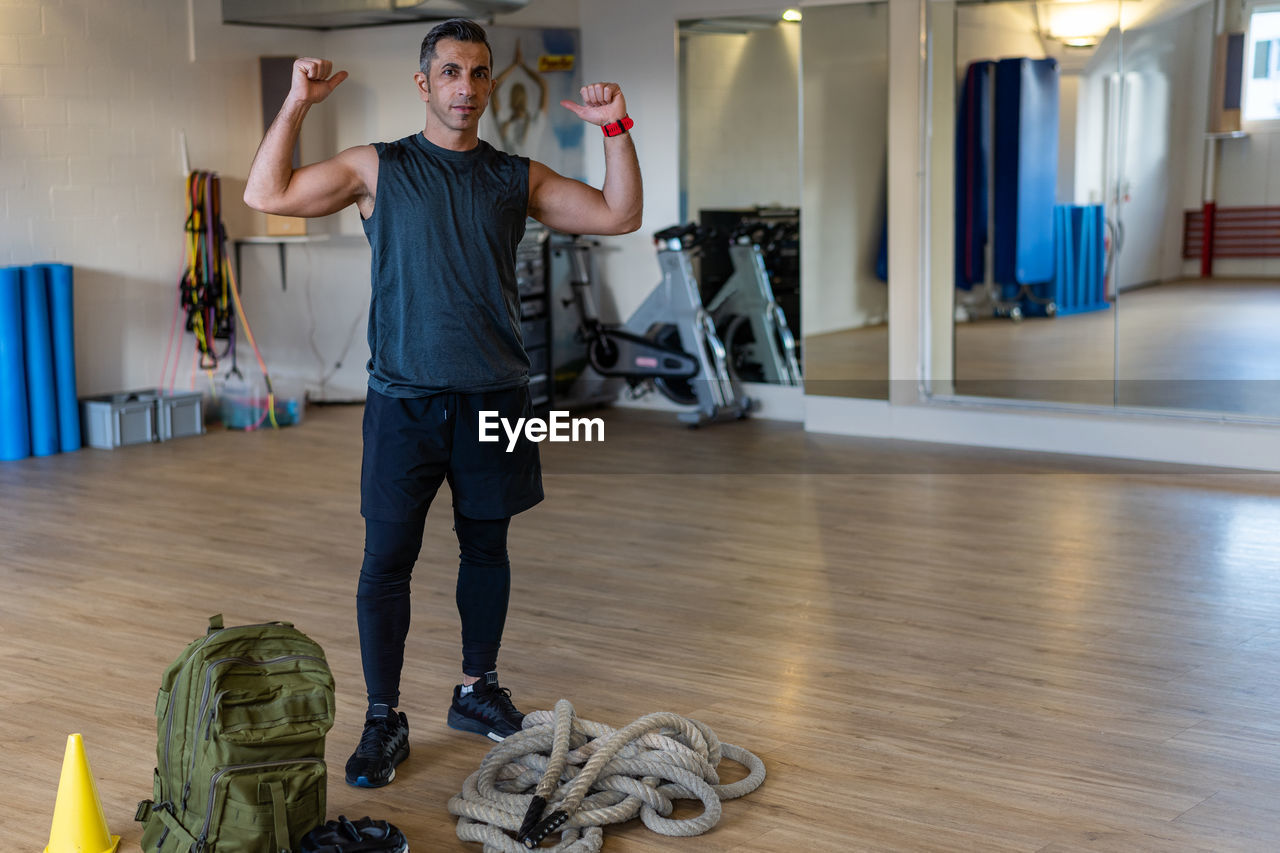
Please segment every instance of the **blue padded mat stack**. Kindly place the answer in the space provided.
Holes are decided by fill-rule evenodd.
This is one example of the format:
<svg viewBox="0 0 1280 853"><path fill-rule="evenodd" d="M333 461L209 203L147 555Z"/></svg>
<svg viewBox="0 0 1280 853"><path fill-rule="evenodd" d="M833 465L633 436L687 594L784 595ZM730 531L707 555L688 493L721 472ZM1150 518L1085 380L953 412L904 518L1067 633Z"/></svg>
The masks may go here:
<svg viewBox="0 0 1280 853"><path fill-rule="evenodd" d="M1102 205L1077 206L1073 205L1057 205L1054 209L1055 270L1053 294L1059 316L1108 309L1105 287L1104 209Z"/></svg>
<svg viewBox="0 0 1280 853"><path fill-rule="evenodd" d="M986 276L985 249L988 237L988 167L991 152L990 91L989 81L994 62L974 62L967 70L960 96L957 133L956 218L956 287L965 291L983 282Z"/></svg>
<svg viewBox="0 0 1280 853"><path fill-rule="evenodd" d="M42 456L80 448L79 410L75 383L72 269L65 265L36 265L24 267L0 269L0 460L20 459L32 454Z"/></svg>
<svg viewBox="0 0 1280 853"><path fill-rule="evenodd" d="M1055 273L1054 208L1057 179L1058 141L1058 66L1056 60L1017 58L972 63L967 70L958 103L956 141L956 237L955 280L957 289L969 290L989 282L996 285L1005 308L1018 304L1025 314L1047 313ZM985 254L990 243L993 267L988 271Z"/></svg>
<svg viewBox="0 0 1280 853"><path fill-rule="evenodd" d="M1054 265L1053 236L1053 210L1056 192L1058 152L1058 65L1055 59L1034 60L1022 58L996 62L994 167L996 174L994 201L994 277L1011 299L1022 285L1045 284L1053 280Z"/></svg>

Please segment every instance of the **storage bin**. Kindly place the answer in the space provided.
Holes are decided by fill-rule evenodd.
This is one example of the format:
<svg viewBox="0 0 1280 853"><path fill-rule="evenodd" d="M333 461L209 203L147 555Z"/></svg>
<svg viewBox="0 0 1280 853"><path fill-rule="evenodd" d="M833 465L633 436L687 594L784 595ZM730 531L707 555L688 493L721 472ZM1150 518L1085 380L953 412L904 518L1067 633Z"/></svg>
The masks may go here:
<svg viewBox="0 0 1280 853"><path fill-rule="evenodd" d="M224 386L219 401L219 413L221 421L227 428L244 430L273 427L268 409L269 403L264 384L228 381ZM301 423L305 412L305 392L297 383L286 380L273 381L275 412L275 424L283 427Z"/></svg>
<svg viewBox="0 0 1280 853"><path fill-rule="evenodd" d="M156 428L159 441L204 434L203 397L202 392L192 391L177 391L173 392L159 391L156 396L157 420Z"/></svg>
<svg viewBox="0 0 1280 853"><path fill-rule="evenodd" d="M91 447L105 449L157 441L156 412L156 393L152 390L101 395L81 400L82 435L84 443Z"/></svg>
<svg viewBox="0 0 1280 853"><path fill-rule="evenodd" d="M80 401L83 442L92 448L107 449L203 434L203 398L201 392L191 391L168 392L157 388L93 396Z"/></svg>

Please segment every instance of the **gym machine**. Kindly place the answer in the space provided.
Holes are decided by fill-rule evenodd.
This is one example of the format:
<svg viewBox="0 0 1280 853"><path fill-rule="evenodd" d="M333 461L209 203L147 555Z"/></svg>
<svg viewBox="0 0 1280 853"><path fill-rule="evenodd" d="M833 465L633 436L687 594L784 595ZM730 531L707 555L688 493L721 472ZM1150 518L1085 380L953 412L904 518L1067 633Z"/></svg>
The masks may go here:
<svg viewBox="0 0 1280 853"><path fill-rule="evenodd" d="M691 261L712 233L693 224L675 226L654 234L662 280L623 325L606 325L599 318L593 295L589 253L596 243L576 236L567 244L572 264L572 299L579 317L579 336L586 347L588 364L601 376L622 378L637 396L652 387L687 410L679 412L679 419L694 426L711 421L746 418L754 405L730 371L727 354L711 316L703 304Z"/></svg>

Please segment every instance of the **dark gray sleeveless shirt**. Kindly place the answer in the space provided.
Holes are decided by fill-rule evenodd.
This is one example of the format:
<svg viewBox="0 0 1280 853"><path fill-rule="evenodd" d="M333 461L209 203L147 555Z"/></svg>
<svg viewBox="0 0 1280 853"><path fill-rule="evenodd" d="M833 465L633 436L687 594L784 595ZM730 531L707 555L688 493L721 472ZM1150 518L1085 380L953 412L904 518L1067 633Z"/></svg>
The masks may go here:
<svg viewBox="0 0 1280 853"><path fill-rule="evenodd" d="M362 223L372 250L372 293L368 331L370 388L392 397L420 397L447 391L468 393L527 385L529 362L522 343L515 262L517 246L524 234L528 203L529 159L501 153L482 140L475 149L459 153L436 146L419 133L390 143L375 143L379 164L374 213Z"/></svg>

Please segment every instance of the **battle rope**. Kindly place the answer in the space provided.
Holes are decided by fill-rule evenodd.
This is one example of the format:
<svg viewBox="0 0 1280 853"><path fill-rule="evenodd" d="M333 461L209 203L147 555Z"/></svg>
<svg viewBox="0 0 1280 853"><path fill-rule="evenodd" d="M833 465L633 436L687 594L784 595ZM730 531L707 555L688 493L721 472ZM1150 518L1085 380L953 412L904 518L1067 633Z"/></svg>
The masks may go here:
<svg viewBox="0 0 1280 853"><path fill-rule="evenodd" d="M484 844L484 853L523 853L538 846L549 834L561 829L561 841L549 850L558 853L597 853L603 846L602 826L631 820L638 815L648 829L669 837L702 835L719 821L722 800L737 798L757 789L766 776L763 762L749 750L719 741L709 726L666 711L643 716L620 730L575 717L573 706L562 698L553 711L535 711L526 716L523 729L493 748L448 804L449 811L458 817L457 834L460 839ZM732 784L721 785L716 771L722 756L745 766L750 775ZM704 812L690 819L669 819L675 799L700 799Z"/></svg>

